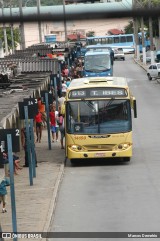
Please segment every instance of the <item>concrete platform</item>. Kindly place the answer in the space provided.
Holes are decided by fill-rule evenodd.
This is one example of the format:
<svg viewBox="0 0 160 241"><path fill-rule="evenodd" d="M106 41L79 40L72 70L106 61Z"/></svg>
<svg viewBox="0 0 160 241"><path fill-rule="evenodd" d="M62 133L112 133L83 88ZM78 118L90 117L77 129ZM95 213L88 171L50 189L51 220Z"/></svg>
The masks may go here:
<svg viewBox="0 0 160 241"><path fill-rule="evenodd" d="M50 224L54 210L59 186L63 175L64 169L64 151L60 147L60 142L52 143L52 150L48 150L48 141L47 130L43 130L41 143L36 143L36 149L38 165L36 169L36 178L33 179L33 186L30 186L29 177L29 168L25 167L19 171L19 174L14 176L15 188L16 203L17 223L17 232L48 232ZM2 229L3 232L12 232L12 219L11 206L10 191L10 187L7 187L8 192L7 199L7 213L1 213L2 207L1 205L0 209L0 217ZM24 155L23 151L17 154L21 157L21 164L24 165ZM2 176L3 169L0 169L0 173ZM19 237L18 240L22 240ZM41 240L40 238L35 240Z"/></svg>

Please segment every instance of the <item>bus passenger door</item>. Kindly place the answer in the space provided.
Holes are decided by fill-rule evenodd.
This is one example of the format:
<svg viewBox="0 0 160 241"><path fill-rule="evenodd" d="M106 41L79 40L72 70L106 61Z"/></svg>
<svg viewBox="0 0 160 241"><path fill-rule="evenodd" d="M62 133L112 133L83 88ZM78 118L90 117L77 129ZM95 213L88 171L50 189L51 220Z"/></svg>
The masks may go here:
<svg viewBox="0 0 160 241"><path fill-rule="evenodd" d="M131 108L133 109L134 113L134 118L137 118L137 109L136 100L134 96L131 96L131 100L130 98L131 104Z"/></svg>

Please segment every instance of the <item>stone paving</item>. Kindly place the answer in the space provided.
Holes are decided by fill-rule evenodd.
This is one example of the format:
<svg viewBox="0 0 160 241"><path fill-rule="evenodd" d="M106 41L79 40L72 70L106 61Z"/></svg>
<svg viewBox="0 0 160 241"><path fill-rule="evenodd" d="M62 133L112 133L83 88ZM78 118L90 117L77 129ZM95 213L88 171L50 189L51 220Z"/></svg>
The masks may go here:
<svg viewBox="0 0 160 241"><path fill-rule="evenodd" d="M47 131L43 129L42 143L36 143L36 149L38 165L36 169L36 178L33 179L33 186L30 186L29 175L29 168L23 167L23 169L19 171L19 174L14 176L14 177L16 204L17 228L17 232L48 232L50 224L54 210L56 201L56 197L61 179L63 175L64 167L64 151L60 147L60 142L52 143L52 150L49 150L48 145L48 140ZM8 192L7 199L7 213L1 213L2 206L0 209L0 217L2 229L3 232L8 232L12 231L12 217L11 208L10 187L7 187ZM23 151L17 154L21 157L21 164L24 165L24 155ZM0 169L0 173L2 177L3 169ZM35 240L41 240L40 238Z"/></svg>

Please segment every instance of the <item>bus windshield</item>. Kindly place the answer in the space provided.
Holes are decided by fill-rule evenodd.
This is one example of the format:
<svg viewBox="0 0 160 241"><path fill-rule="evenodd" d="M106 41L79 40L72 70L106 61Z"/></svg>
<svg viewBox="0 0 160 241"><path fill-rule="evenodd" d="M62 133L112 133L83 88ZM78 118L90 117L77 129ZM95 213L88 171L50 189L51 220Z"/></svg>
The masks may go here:
<svg viewBox="0 0 160 241"><path fill-rule="evenodd" d="M93 55L91 55L85 56L84 67L84 68L86 71L95 72L100 72L105 71L111 69L111 59L109 54L103 54L97 55L99 54L95 55L97 54Z"/></svg>
<svg viewBox="0 0 160 241"><path fill-rule="evenodd" d="M67 112L66 127L67 132L71 134L98 134L119 133L128 132L132 130L131 121L131 108L129 100L119 99L109 99L105 100L84 100L68 102L66 107Z"/></svg>

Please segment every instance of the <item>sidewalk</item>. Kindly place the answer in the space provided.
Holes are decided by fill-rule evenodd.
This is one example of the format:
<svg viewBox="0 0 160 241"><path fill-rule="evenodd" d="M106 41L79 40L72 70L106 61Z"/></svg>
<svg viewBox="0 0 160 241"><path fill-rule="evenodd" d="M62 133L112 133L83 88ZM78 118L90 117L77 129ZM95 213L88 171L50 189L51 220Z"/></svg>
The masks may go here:
<svg viewBox="0 0 160 241"><path fill-rule="evenodd" d="M142 67L146 72L147 70L149 65L145 64L139 60L138 60L134 58L135 63Z"/></svg>
<svg viewBox="0 0 160 241"><path fill-rule="evenodd" d="M143 62L139 61L134 58L135 63L139 65L141 67L147 72L147 70L150 64L146 65L148 64L143 64ZM157 83L159 83L160 85L160 79L156 79Z"/></svg>
<svg viewBox="0 0 160 241"><path fill-rule="evenodd" d="M60 142L52 143L52 150L48 150L48 139L47 130L43 130L42 143L36 143L36 149L38 166L36 169L36 178L33 179L33 186L30 186L29 177L29 168L24 167L23 169L19 171L19 175L14 175L15 190L16 204L17 226L17 232L47 232L49 228L53 212L55 207L56 199L57 194L59 185L63 174L64 168L63 161L64 163L64 151L60 147ZM7 203L7 213L1 213L2 206L0 209L0 219L2 227L3 232L12 232L12 219L11 206L10 191L10 187L7 187L8 192ZM23 152L19 154L22 156L21 160L21 164L24 165L24 154ZM3 169L0 169L1 173ZM41 240L40 238L35 240Z"/></svg>

